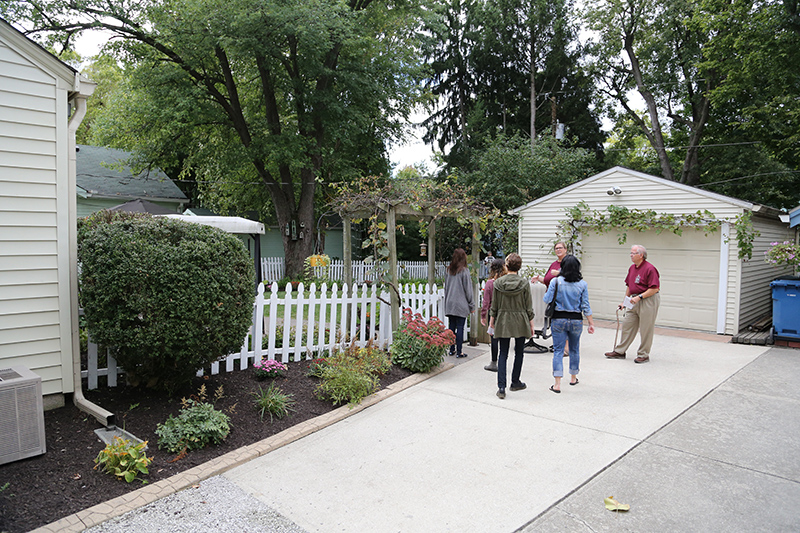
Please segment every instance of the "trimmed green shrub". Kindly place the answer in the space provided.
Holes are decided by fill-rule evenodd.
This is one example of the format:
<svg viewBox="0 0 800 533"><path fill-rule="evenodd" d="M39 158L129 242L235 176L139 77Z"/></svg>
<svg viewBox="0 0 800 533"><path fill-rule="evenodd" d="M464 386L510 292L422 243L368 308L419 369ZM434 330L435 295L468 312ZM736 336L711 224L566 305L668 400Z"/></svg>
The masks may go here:
<svg viewBox="0 0 800 533"><path fill-rule="evenodd" d="M80 295L89 330L96 343L112 347L112 353L128 374L129 383L173 390L190 381L197 371L226 354L238 350L250 325L255 295L253 264L241 240L235 236L211 227L147 215L101 211L78 223L78 256L81 263Z"/></svg>

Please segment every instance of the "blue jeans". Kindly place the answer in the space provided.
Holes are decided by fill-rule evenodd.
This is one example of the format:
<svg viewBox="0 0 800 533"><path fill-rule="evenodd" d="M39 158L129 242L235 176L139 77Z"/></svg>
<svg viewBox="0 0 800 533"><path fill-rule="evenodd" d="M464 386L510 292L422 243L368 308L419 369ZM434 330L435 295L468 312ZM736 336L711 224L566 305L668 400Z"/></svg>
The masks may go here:
<svg viewBox="0 0 800 533"><path fill-rule="evenodd" d="M463 337L466 318L452 315L447 315L448 321L448 328L454 332L456 340L454 345L450 345L450 355L462 355L462 351Z"/></svg>
<svg viewBox="0 0 800 533"><path fill-rule="evenodd" d="M494 363L498 361L499 347L499 339L491 335L491 359Z"/></svg>
<svg viewBox="0 0 800 533"><path fill-rule="evenodd" d="M498 338L499 347L498 374L498 389L505 389L507 382L507 363L511 338ZM519 383L524 355L524 349L526 341L526 337L516 337L514 351L515 351L514 360L511 377L511 381L512 385Z"/></svg>
<svg viewBox="0 0 800 533"><path fill-rule="evenodd" d="M569 373L576 376L579 372L580 354L580 337L582 332L583 324L583 320L573 319L557 318L552 320L551 324L551 328L553 340L553 377L563 377L563 354L567 339L569 343Z"/></svg>

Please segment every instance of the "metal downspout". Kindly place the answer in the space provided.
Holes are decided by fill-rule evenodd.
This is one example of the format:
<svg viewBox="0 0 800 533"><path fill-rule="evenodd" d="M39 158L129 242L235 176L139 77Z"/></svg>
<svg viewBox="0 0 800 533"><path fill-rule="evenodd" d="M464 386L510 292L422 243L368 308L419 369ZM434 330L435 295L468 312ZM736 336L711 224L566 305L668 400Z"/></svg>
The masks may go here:
<svg viewBox="0 0 800 533"><path fill-rule="evenodd" d="M70 295L72 311L71 318L73 369L73 383L74 387L73 402L78 409L92 416L107 428L113 428L115 424L115 415L109 411L93 403L84 397L82 389L79 331L79 317L77 266L77 232L76 177L76 131L86 114L86 96L79 91L72 100L75 105L75 110L69 119L68 128L69 190L72 194L69 200L70 236ZM79 76L76 72L76 87L80 87Z"/></svg>

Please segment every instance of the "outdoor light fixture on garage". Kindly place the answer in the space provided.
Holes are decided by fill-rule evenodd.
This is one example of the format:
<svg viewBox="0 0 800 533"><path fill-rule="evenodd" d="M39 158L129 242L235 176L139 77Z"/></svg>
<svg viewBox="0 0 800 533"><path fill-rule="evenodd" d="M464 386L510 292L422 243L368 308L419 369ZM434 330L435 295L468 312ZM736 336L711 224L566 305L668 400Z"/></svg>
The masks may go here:
<svg viewBox="0 0 800 533"><path fill-rule="evenodd" d="M607 190L607 194L611 196L615 195L619 195L622 194L622 190L618 187L614 186L615 187L612 187Z"/></svg>

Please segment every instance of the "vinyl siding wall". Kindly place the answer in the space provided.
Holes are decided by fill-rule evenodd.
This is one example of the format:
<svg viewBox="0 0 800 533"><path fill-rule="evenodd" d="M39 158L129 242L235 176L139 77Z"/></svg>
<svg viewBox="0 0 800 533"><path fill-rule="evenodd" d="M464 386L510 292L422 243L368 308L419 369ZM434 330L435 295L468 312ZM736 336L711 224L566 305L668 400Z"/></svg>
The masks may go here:
<svg viewBox="0 0 800 533"><path fill-rule="evenodd" d="M61 339L70 339L69 258L69 229L58 225L60 209L66 216L69 206L64 195L67 191L67 82L47 72L0 39L0 366L22 365L32 369L42 377L44 394L71 392L71 343Z"/></svg>
<svg viewBox="0 0 800 533"><path fill-rule="evenodd" d="M738 330L746 327L764 315L772 313L772 297L769 283L778 276L789 275L793 273L791 268L779 267L764 261L764 252L770 248L770 243L787 241L794 242L794 231L789 229L785 224L760 217L754 216L753 221L754 228L762 234L755 239L752 259L741 262L741 295L739 303L739 319Z"/></svg>

